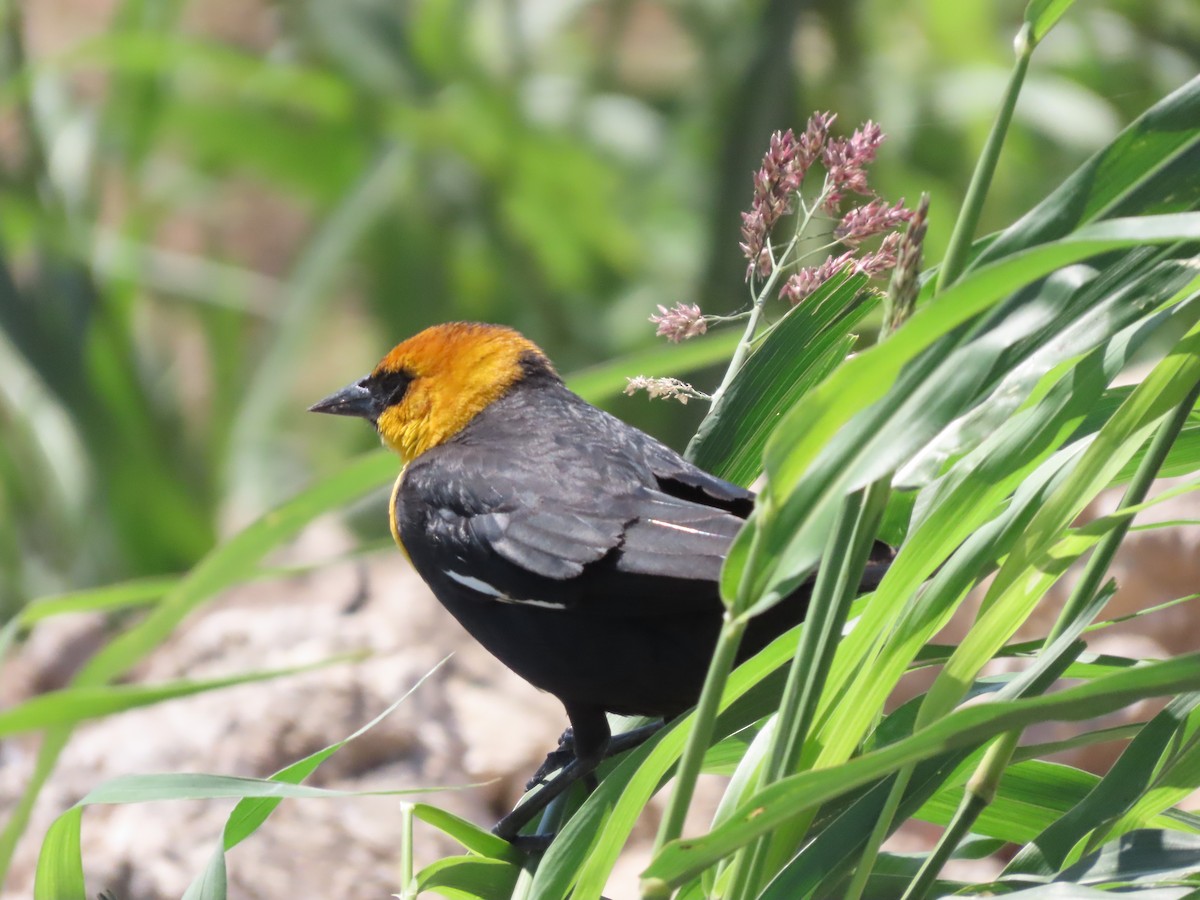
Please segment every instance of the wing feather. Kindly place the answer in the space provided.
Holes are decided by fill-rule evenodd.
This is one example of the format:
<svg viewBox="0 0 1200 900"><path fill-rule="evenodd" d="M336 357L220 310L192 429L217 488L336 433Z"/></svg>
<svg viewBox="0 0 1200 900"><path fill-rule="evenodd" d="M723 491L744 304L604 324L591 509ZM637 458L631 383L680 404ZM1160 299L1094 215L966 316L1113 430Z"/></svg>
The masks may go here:
<svg viewBox="0 0 1200 900"><path fill-rule="evenodd" d="M553 543L538 539L531 536L517 537L507 533L491 544L491 549L502 558L533 575L558 581L574 578L583 572L584 564L557 553Z"/></svg>
<svg viewBox="0 0 1200 900"><path fill-rule="evenodd" d="M589 407L579 419L572 418L556 430L518 428L514 418L488 415L487 440L463 439L433 450L409 466L404 495L414 528L422 529L432 552L417 564L428 569L430 578L446 577L461 589L471 577L494 589L489 601L549 605L595 615L654 616L720 607L715 584L729 546L753 505L753 494L699 470L661 443ZM480 591L480 601L489 600L489 591Z"/></svg>

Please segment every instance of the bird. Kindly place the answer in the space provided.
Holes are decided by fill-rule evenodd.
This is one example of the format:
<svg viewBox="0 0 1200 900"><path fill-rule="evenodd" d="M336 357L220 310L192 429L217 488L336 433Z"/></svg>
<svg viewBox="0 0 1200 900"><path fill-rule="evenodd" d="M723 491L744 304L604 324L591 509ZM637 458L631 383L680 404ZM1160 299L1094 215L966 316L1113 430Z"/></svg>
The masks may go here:
<svg viewBox="0 0 1200 900"><path fill-rule="evenodd" d="M479 643L524 680L561 700L571 727L529 784L542 786L495 826L494 832L516 844L530 837L519 833L552 799L581 777L593 783L598 762L649 737L654 725L613 738L606 713L669 721L696 705L725 612L716 583L731 543L754 508L754 492L707 473L655 438L592 405L568 389L544 351L511 327L457 321L431 326L395 346L370 373L312 406L310 411L365 418L404 463L388 503L391 535L440 603ZM806 586L750 621L737 658L743 661L804 618L810 587ZM878 541L859 591L876 586L891 558L891 549Z"/></svg>

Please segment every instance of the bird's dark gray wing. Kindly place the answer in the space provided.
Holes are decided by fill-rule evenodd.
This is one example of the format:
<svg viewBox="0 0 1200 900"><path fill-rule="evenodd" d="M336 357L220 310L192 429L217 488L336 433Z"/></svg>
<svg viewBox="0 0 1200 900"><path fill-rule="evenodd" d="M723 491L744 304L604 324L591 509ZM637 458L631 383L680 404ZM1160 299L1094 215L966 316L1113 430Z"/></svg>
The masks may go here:
<svg viewBox="0 0 1200 900"><path fill-rule="evenodd" d="M428 580L449 579L477 593L480 599L567 609L599 615L661 615L701 607L710 608L716 597L715 583L728 548L743 521L730 513L640 485L616 494L610 487L607 493L595 491L592 505L573 497L574 505L552 495L531 506L500 502L492 509L466 508L411 498L408 502L421 505L427 517L423 525L428 541L413 542L414 562ZM503 480L493 478L490 487L503 498ZM424 546L438 546L436 555L421 556Z"/></svg>

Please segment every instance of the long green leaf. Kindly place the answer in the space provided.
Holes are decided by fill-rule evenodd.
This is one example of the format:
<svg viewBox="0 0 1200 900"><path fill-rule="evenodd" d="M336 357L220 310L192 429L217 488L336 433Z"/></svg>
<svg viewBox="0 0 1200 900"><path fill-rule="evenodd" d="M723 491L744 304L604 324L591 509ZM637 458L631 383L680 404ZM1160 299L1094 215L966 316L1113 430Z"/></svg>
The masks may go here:
<svg viewBox="0 0 1200 900"><path fill-rule="evenodd" d="M67 688L38 695L16 706L0 711L0 737L53 727L59 727L169 700L246 683L276 679L349 660L351 655L300 666L239 674L215 679L181 680L152 684L88 685Z"/></svg>
<svg viewBox="0 0 1200 900"><path fill-rule="evenodd" d="M986 704L956 710L908 738L835 767L806 771L775 783L749 799L740 813L702 837L676 841L664 847L645 872L645 877L660 879L677 886L732 851L798 814L908 765L956 748L980 743L991 737L1039 722L1056 720L1077 721L1101 715L1146 697L1200 689L1200 654L1192 654L1118 673L1051 695L1025 700Z"/></svg>
<svg viewBox="0 0 1200 900"><path fill-rule="evenodd" d="M1027 615L1048 584L1063 572L1068 556L1050 559L1045 555L1058 533L1064 530L1142 444L1160 417L1178 403L1200 379L1200 330L1194 329L1154 371L1143 381L1085 451L1077 466L1036 514L1014 552L1009 556L985 599L980 618L943 669L929 693L924 714L938 716L959 700L964 684L969 684L975 672L1008 640Z"/></svg>
<svg viewBox="0 0 1200 900"><path fill-rule="evenodd" d="M707 419L693 442L690 457L698 466L739 484L750 484L761 471L761 453L780 416L797 405L811 388L824 379L843 360L854 340L850 333L879 302L875 294L865 294L866 276L858 275L831 278L800 305L791 310L772 330L740 369L724 395L723 408L731 412Z"/></svg>
<svg viewBox="0 0 1200 900"><path fill-rule="evenodd" d="M905 461L974 400L976 388L971 382L938 383L939 392L923 398L925 414L913 415L920 407L911 392L939 361L927 355L906 370L903 382L910 394L907 404L874 406L870 412L856 418L854 427L844 427L857 413L881 399L906 366L934 342L1019 288L1055 269L1104 250L1183 238L1200 232L1200 216L1183 214L1134 220L1114 220L1093 225L1058 242L1037 247L970 274L916 314L893 338L853 359L807 397L806 403L783 418L766 450L770 518L760 551L774 562L746 575L745 562L762 517L762 504L731 549L722 577L722 591L728 599L743 594L771 597L768 591L785 591L813 567L819 553L820 541L839 496L876 478ZM975 378L984 378L988 373L980 369Z"/></svg>
<svg viewBox="0 0 1200 900"><path fill-rule="evenodd" d="M1032 28L1032 38L1035 43L1040 42L1072 5L1075 0L1030 0L1025 11L1025 20Z"/></svg>
<svg viewBox="0 0 1200 900"><path fill-rule="evenodd" d="M1042 832L1032 837L1006 868L1006 873L1014 876L1053 875L1069 862L1071 853L1094 829L1111 823L1132 808L1151 786L1156 765L1173 744L1181 727L1200 703L1200 695L1189 694L1175 699L1142 728L1107 774L1086 797L1060 818L1046 825Z"/></svg>
<svg viewBox="0 0 1200 900"><path fill-rule="evenodd" d="M73 807L53 822L44 839L36 870L34 894L35 900L87 900L80 846L82 807Z"/></svg>
<svg viewBox="0 0 1200 900"><path fill-rule="evenodd" d="M1194 177L1196 152L1200 150L1200 79L1196 77L1160 101L1122 131L1116 139L1084 164L1045 200L992 241L972 265L978 268L1035 245L1060 238L1087 223L1114 215L1130 215L1195 208L1200 188Z"/></svg>
<svg viewBox="0 0 1200 900"><path fill-rule="evenodd" d="M826 747L822 763L844 759L869 727L871 710L879 709L925 641L930 640L981 571L953 561L915 606L910 600L941 559L967 541L987 564L1009 548L970 537L991 519L998 524L1025 508L1032 516L1036 495L1031 489L1072 462L1086 444L1077 440L1073 449L1051 457L1055 447L1070 436L1106 385L1147 345L1163 340L1174 343L1200 318L1200 303L1162 313L1145 325L1133 326L1053 381L1038 401L1017 414L919 495L915 522L905 544L858 626L845 640L832 675L835 688L829 699L830 717L824 732ZM1015 488L1017 501L1006 499ZM899 625L901 633L888 638Z"/></svg>
<svg viewBox="0 0 1200 900"><path fill-rule="evenodd" d="M286 799L322 799L364 796L396 796L433 792L450 788L438 787L361 791L336 790L289 784L270 780L207 774L187 773L119 776L95 788L54 822L48 831L39 858L35 897L50 900L86 900L85 893L62 893L61 885L75 885L71 872L78 860L79 820L83 807L94 805L128 804L167 800L198 800L255 798ZM74 850L69 849L73 840Z"/></svg>
<svg viewBox="0 0 1200 900"><path fill-rule="evenodd" d="M251 834L264 823L281 801L277 798L240 800L227 819L220 843L204 870L193 880L185 896L187 900L222 900L227 890L225 858L224 854ZM389 715L414 693L423 683L445 663L448 657L437 664L417 681L409 690L373 719L352 734L274 773L270 780L291 784L298 784L308 777L327 759L344 746L367 732Z"/></svg>
<svg viewBox="0 0 1200 900"><path fill-rule="evenodd" d="M455 900L489 900L511 896L521 870L517 864L501 860L475 856L445 857L427 866L417 874L418 889L423 892L427 891Z"/></svg>

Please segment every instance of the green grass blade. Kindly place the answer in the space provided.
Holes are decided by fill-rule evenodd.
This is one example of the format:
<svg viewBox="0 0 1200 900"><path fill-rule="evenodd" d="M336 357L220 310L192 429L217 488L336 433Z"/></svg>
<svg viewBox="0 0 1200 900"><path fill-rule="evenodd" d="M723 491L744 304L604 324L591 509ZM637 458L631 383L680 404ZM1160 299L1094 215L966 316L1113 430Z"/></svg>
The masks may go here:
<svg viewBox="0 0 1200 900"><path fill-rule="evenodd" d="M126 671L165 639L183 617L218 592L239 583L252 574L259 560L268 552L292 537L321 513L337 508L390 481L396 474L395 460L386 454L372 453L363 456L333 475L312 485L291 500L265 515L209 554L137 626L116 638L93 657L81 670L75 682L80 685L101 683Z"/></svg>
<svg viewBox="0 0 1200 900"><path fill-rule="evenodd" d="M1091 158L1046 199L999 235L971 265L975 269L1040 243L1056 240L1087 223L1112 215L1132 215L1194 207L1197 189L1193 155L1200 143L1200 77L1195 78L1161 100L1121 132L1114 141Z"/></svg>
<svg viewBox="0 0 1200 900"><path fill-rule="evenodd" d="M689 455L698 466L737 483L750 484L761 470L761 453L779 417L798 404L810 389L825 378L844 359L852 340L850 333L878 303L877 295L865 293L866 276L833 277L777 323L735 376L721 402L729 413L708 418L693 440Z"/></svg>
<svg viewBox="0 0 1200 900"><path fill-rule="evenodd" d="M342 656L306 665L239 674L216 679L180 680L151 684L88 685L61 689L36 696L16 706L0 711L0 737L53 727L58 727L187 696L221 689L241 684L275 679L347 661L352 656Z"/></svg>
<svg viewBox="0 0 1200 900"><path fill-rule="evenodd" d="M343 747L366 733L386 718L415 693L450 657L446 657L421 677L400 697L370 721L342 740L337 741L282 769L270 776L271 780L294 784L300 783L311 774L326 760ZM246 838L263 823L278 804L276 800L242 800L234 809L227 821L223 837L223 849L227 851Z"/></svg>
<svg viewBox="0 0 1200 900"><path fill-rule="evenodd" d="M164 595L178 583L178 577L171 576L136 579L132 581L35 599L24 606L18 617L21 627L29 627L39 621L56 615L86 612L104 612L152 603Z"/></svg>
<svg viewBox="0 0 1200 900"><path fill-rule="evenodd" d="M223 848L218 847L210 857L209 861L202 872L194 879L183 895L183 900L226 900L227 894L227 872L225 856Z"/></svg>
<svg viewBox="0 0 1200 900"><path fill-rule="evenodd" d="M492 900L512 896L521 868L515 863L497 859L474 856L457 856L443 858L423 868L416 876L418 891L438 894L451 900Z"/></svg>
<svg viewBox="0 0 1200 900"><path fill-rule="evenodd" d="M927 715L936 716L951 708L980 666L1002 646L1026 617L1042 591L1038 586L1047 584L1064 570L1060 560L1048 560L1045 550L1054 544L1056 535L1067 528L1093 496L1109 484L1113 476L1146 439L1158 420L1183 399L1200 379L1200 330L1194 329L1138 387L1084 453L1078 465L1038 511L1013 553L1007 559L984 602L980 618L947 664L927 696Z"/></svg>
<svg viewBox="0 0 1200 900"><path fill-rule="evenodd" d="M442 809L425 804L417 803L413 807L415 817L437 828L460 843L467 849L481 856L495 859L520 860L520 854L511 844L474 824Z"/></svg>
<svg viewBox="0 0 1200 900"><path fill-rule="evenodd" d="M307 489L209 553L141 622L109 643L85 664L72 682L73 687L99 686L121 675L161 643L187 614L216 593L251 575L259 560L269 551L294 535L317 515L343 505L394 477L395 462L385 454L373 453L360 458L342 470ZM71 733L71 726L54 726L44 734L34 772L0 836L0 877L6 872L17 842L26 826L33 804Z"/></svg>
<svg viewBox="0 0 1200 900"><path fill-rule="evenodd" d="M246 798L239 801L227 819L221 841L209 863L191 884L186 896L201 900L217 900L225 895L226 883L224 854L250 835L262 825L282 800L275 798ZM408 691L373 719L350 735L274 773L269 780L297 785L310 775L327 759L344 746L367 732L389 715L414 693L425 681L445 663L448 657L437 664L417 681Z"/></svg>
<svg viewBox="0 0 1200 900"><path fill-rule="evenodd" d="M1030 0L1025 10L1024 18L1031 30L1031 38L1034 43L1039 43L1073 4L1075 0Z"/></svg>
<svg viewBox="0 0 1200 900"><path fill-rule="evenodd" d="M34 895L35 900L87 900L80 845L82 808L74 807L55 820L45 836L36 869Z"/></svg>
<svg viewBox="0 0 1200 900"><path fill-rule="evenodd" d="M1114 248L1108 238L1127 240L1126 246L1145 243L1145 237L1189 230L1200 224L1200 219L1188 214L1181 219L1174 216L1140 220L1149 227L1143 233L1126 220L1102 223L1054 244L1041 246L972 274L954 286L941 299L920 309L893 338L849 361L782 420L766 450L772 517L761 550L773 563L756 569L751 583L741 586L749 547L759 533L760 509L733 545L722 576L722 590L728 598L743 590L755 596L772 596L773 591L783 592L814 566L835 502L843 493L868 482L904 462L962 412L994 373L973 355L961 359L961 368L975 364L974 381L929 382L928 394L913 394L940 360L925 349L1029 280L1090 254L1073 255L1076 250ZM906 404L878 404L904 370L904 379L894 390L905 392ZM856 414L874 403L872 410L855 419ZM937 351L949 355L954 343Z"/></svg>
<svg viewBox="0 0 1200 900"><path fill-rule="evenodd" d="M1066 883L1101 885L1172 883L1183 880L1193 883L1200 866L1200 836L1149 830L1142 830L1125 835L1063 872L1061 877Z"/></svg>
<svg viewBox="0 0 1200 900"><path fill-rule="evenodd" d="M264 485L273 485L272 461L277 457L273 450L283 404L290 401L288 393L279 390L295 369L296 360L302 359L319 320L318 312L331 298L332 281L368 228L390 208L404 172L408 150L397 145L384 148L324 224L302 256L289 280L289 312L248 383L231 427L228 472L230 495L253 506L275 500L270 494L263 496Z"/></svg>
<svg viewBox="0 0 1200 900"><path fill-rule="evenodd" d="M1039 722L1056 720L1077 721L1101 715L1146 697L1200 689L1200 654L1192 654L1111 675L1052 695L1023 700L992 703L958 709L903 740L833 767L807 771L782 780L749 798L739 814L700 838L672 842L660 851L644 875L678 886L732 851L807 810L885 776L910 763L914 763L960 747L976 745L994 736Z"/></svg>
<svg viewBox="0 0 1200 900"><path fill-rule="evenodd" d="M1175 699L1140 730L1106 776L1075 807L1030 840L1005 869L1008 875L1052 875L1068 864L1071 853L1093 830L1117 819L1133 807L1151 786L1158 761L1167 753L1182 727L1200 705L1200 695L1190 694Z"/></svg>

